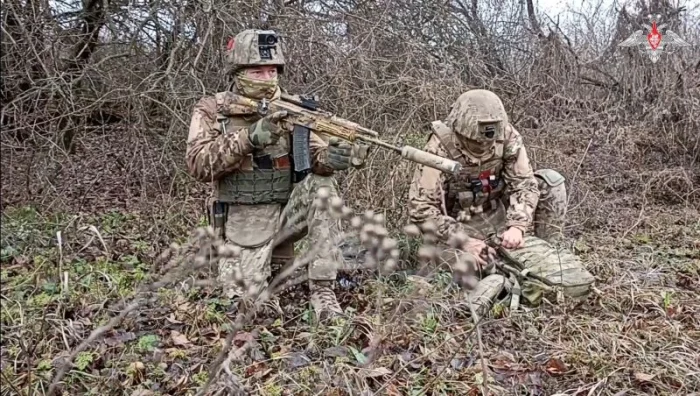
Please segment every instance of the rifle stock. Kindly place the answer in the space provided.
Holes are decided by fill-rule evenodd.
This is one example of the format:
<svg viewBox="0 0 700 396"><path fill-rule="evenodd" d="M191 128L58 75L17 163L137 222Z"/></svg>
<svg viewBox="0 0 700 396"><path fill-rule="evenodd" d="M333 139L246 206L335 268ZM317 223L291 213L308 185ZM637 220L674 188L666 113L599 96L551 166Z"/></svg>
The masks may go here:
<svg viewBox="0 0 700 396"><path fill-rule="evenodd" d="M299 127L342 139L352 143L359 141L365 142L391 150L399 154L405 159L451 174L458 172L462 168L459 163L450 159L441 157L410 146L399 147L385 142L379 139L379 133L348 120L339 117L329 112L318 109L314 100L282 94L281 98L272 102L265 100L256 100L237 95L235 102L256 110L261 116L283 110L292 115L289 122L293 125L288 129L299 131Z"/></svg>

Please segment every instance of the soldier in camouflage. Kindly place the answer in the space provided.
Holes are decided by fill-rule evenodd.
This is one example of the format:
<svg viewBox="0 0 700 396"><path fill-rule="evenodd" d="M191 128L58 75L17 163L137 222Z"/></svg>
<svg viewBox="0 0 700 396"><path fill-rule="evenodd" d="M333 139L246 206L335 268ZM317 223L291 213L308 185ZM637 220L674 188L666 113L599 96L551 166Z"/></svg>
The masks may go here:
<svg viewBox="0 0 700 396"><path fill-rule="evenodd" d="M311 303L317 314L324 317L342 313L333 290L338 267L342 265L342 256L335 242L340 232L340 223L313 205L315 194L325 186L333 197L337 196L338 185L332 177L334 172L361 164L351 154L353 146L332 139L328 144L312 131L310 139L312 172L300 181L295 180L291 162L289 133L279 125L287 115L284 111L262 117L231 102L232 93L255 99L277 100L282 93L277 80L286 63L274 31L245 30L229 41L225 58L234 81L229 91L202 98L194 107L189 132L186 159L189 172L198 180L212 183L215 191L207 206L215 214L209 220L216 225L217 214L224 218L219 225L226 242L241 249L241 254L233 259L223 259L219 265L219 277L229 298L243 295L245 290L234 283L234 274L243 279L244 284L261 287L271 275L271 262L285 262L294 257L293 243L305 235L309 237L310 244L327 243L309 265L308 270ZM282 228L293 231L291 237L281 245L273 247L274 237Z"/></svg>
<svg viewBox="0 0 700 396"><path fill-rule="evenodd" d="M465 255L483 269L497 259L497 252L485 243L486 239L497 237L506 251L531 272L544 277L562 288L564 293L576 297L586 296L594 279L574 255L564 250L556 249L553 244L560 239L566 208L566 191L563 176L552 169L542 169L533 172L520 133L510 124L502 102L498 96L488 90L471 90L462 94L453 105L446 121L433 121L431 135L424 150L459 161L463 167L458 174L450 176L431 168L419 166L415 172L409 194L411 222L419 225L431 220L437 227L438 237L445 243L451 234L462 231L469 236ZM482 279L472 293L472 300L482 299L481 307L488 306L510 283L502 274L491 274ZM522 287L522 295L531 303L538 304L543 290L525 283Z"/></svg>

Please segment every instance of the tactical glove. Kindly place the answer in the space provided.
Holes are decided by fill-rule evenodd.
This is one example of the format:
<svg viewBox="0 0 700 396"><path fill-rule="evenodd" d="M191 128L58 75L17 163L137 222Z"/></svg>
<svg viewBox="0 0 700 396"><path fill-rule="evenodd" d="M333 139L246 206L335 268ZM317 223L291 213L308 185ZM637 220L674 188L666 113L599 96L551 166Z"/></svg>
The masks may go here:
<svg viewBox="0 0 700 396"><path fill-rule="evenodd" d="M365 160L367 159L369 151L369 146L361 143L356 143L352 145L351 160L352 166L355 168L360 169L364 168L365 164Z"/></svg>
<svg viewBox="0 0 700 396"><path fill-rule="evenodd" d="M352 150L352 145L335 137L331 137L329 141L328 152L328 165L335 170L345 170L351 166Z"/></svg>
<svg viewBox="0 0 700 396"><path fill-rule="evenodd" d="M248 128L249 138L252 145L257 149L261 149L267 146L277 143L281 135L286 131L279 125L279 121L287 117L288 113L285 111L279 111L263 117Z"/></svg>

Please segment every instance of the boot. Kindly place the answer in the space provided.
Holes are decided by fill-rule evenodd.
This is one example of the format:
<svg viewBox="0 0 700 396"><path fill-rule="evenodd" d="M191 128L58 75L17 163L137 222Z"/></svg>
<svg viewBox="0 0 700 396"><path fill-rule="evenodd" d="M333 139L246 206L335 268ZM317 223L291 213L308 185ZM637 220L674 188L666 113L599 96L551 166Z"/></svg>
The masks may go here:
<svg viewBox="0 0 700 396"><path fill-rule="evenodd" d="M324 320L330 317L339 316L343 314L343 311L340 306L333 290L334 281L327 281L309 280L310 300L312 306L319 320Z"/></svg>

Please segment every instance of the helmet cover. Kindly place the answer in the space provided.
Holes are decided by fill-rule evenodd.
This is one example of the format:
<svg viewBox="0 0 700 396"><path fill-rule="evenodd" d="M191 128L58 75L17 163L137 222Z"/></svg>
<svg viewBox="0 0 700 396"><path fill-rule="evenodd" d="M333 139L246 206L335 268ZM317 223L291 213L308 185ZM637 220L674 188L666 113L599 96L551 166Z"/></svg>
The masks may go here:
<svg viewBox="0 0 700 396"><path fill-rule="evenodd" d="M499 97L494 93L487 90L478 89L468 91L459 96L452 106L450 113L447 118L446 123L456 134L464 138L480 145L489 145L498 140L503 140L505 135L505 127L508 122L508 117L503 104Z"/></svg>
<svg viewBox="0 0 700 396"><path fill-rule="evenodd" d="M267 30L248 29L239 33L233 38L229 39L225 53L225 60L228 72L234 74L245 67L270 65L278 67L279 74L283 72L285 61L278 36L275 31Z"/></svg>

